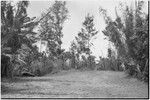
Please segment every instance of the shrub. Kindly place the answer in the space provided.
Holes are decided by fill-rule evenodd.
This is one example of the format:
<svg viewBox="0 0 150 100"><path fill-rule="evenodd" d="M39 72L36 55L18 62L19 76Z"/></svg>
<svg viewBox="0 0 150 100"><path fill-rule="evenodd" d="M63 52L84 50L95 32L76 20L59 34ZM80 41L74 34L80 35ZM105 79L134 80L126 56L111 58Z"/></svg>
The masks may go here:
<svg viewBox="0 0 150 100"><path fill-rule="evenodd" d="M99 65L98 70L108 70L119 71L123 71L123 68L121 66L121 61L117 59L101 58L99 64L98 63L98 67Z"/></svg>
<svg viewBox="0 0 150 100"><path fill-rule="evenodd" d="M71 60L70 59L66 59L68 60L64 61L63 66L62 66L64 70L67 70L71 68Z"/></svg>
<svg viewBox="0 0 150 100"><path fill-rule="evenodd" d="M126 64L125 68L126 66L126 73L127 73L131 76L137 76L138 72L137 67L134 65L130 65Z"/></svg>

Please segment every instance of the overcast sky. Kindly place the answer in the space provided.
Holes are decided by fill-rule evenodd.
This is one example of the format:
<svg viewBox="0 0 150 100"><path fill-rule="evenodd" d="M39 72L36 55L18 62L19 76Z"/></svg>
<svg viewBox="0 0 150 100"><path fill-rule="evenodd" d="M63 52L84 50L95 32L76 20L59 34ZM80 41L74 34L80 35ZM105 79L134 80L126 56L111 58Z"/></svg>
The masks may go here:
<svg viewBox="0 0 150 100"><path fill-rule="evenodd" d="M62 39L63 45L62 43L62 48L66 49L66 51L69 50L70 45L71 41L73 41L82 27L82 23L84 20L87 13L89 13L94 16L94 21L96 29L100 32L96 35L97 38L93 40L94 45L91 49L93 54L94 55L98 58L100 56L107 56L108 41L104 39L105 37L102 32L102 31L105 27L106 26L102 16L100 16L99 12L99 8L100 6L107 10L109 15L110 15L112 19L115 19L115 7L118 6L118 5L120 1L118 0L90 0L92 1L86 0L67 0L67 7L69 11L69 19L65 22L63 30L63 35L64 35ZM41 13L50 7L52 3L52 1L47 1L43 0L45 1L30 1L30 6L29 4L28 12L29 16L34 17L34 16L39 17L41 16ZM131 4L131 0L130 1L130 2L126 0L127 4Z"/></svg>

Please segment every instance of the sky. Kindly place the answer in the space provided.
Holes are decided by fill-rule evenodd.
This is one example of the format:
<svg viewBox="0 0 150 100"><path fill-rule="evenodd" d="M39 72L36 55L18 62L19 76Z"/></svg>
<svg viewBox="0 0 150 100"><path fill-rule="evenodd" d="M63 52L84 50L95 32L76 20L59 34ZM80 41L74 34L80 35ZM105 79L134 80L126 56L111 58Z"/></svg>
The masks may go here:
<svg viewBox="0 0 150 100"><path fill-rule="evenodd" d="M106 57L107 55L107 51L109 44L108 40L104 39L105 37L102 32L104 29L106 25L102 17L99 12L99 7L101 7L107 10L109 17L110 15L112 19L114 19L116 18L115 13L115 7L118 7L118 5L120 1L118 0L67 0L66 3L67 3L66 7L67 7L69 11L68 16L69 14L69 18L65 21L63 29L63 34L62 43L63 41L62 48L63 48L67 51L68 51L70 47L71 41L75 40L75 38L82 27L82 23L84 20L86 15L89 13L94 16L94 20L95 28L99 31L97 35L95 37L97 38L92 40L92 41L94 45L95 46L91 47L92 54L98 59L100 55L101 56ZM40 17L42 13L43 12L51 6L52 2L53 1L47 1L43 0L45 1L30 1L30 4L28 9L27 10L29 16L32 17ZM130 1L130 2L126 0L126 3L129 4L131 3L131 0ZM42 47L42 49L45 49L45 47Z"/></svg>

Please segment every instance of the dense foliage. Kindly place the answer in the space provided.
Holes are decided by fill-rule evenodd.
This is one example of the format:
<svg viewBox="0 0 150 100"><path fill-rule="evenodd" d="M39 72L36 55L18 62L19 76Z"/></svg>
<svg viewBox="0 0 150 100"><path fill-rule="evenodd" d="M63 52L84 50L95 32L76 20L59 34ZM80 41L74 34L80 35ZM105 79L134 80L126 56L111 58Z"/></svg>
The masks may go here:
<svg viewBox="0 0 150 100"><path fill-rule="evenodd" d="M52 55L53 56L59 56L63 51L62 49L61 51L61 46L62 42L61 39L63 37L62 28L63 30L63 25L65 21L68 17L68 9L66 7L66 2L64 1L55 1L53 5L48 9L47 13L43 13L42 16L46 16L41 20L39 29L40 35L40 39L43 40L47 41L48 50Z"/></svg>
<svg viewBox="0 0 150 100"><path fill-rule="evenodd" d="M1 69L2 76L6 76L21 75L26 72L30 73L30 74L39 76L44 75L48 73L54 73L60 70L67 70L72 68L79 69L87 69L94 70L92 69L101 70L109 70L120 71L125 70L129 75L134 76L146 81L148 80L148 72L149 68L148 61L148 24L148 14L144 13L142 9L144 2L142 1L135 2L135 8L122 4L121 9L121 15L119 16L116 8L116 19L112 20L108 15L106 10L102 8L98 9L103 16L106 24L106 28L102 31L103 33L115 47L115 50L108 48L108 56L105 58L100 57L98 64L96 64L95 56L93 56L91 51L92 41L98 33L95 27L94 22L94 16L87 14L82 24L82 27L75 38L70 47L70 51L66 51L61 47L62 43L63 31L62 32L65 21L68 19L68 11L65 1L54 1L47 11L42 13L41 18L37 21L35 17L30 18L27 13L27 9L30 1L20 1L13 5L13 3L9 1L1 1L1 60L2 64ZM46 50L43 52L38 48L36 43L41 41L41 45L45 44ZM38 27L38 31L36 34L33 30Z"/></svg>
<svg viewBox="0 0 150 100"><path fill-rule="evenodd" d="M117 13L116 12L117 17L115 21L112 21L110 17L107 15L107 11L101 8L100 7L100 11L104 16L104 18L106 22L107 26L103 32L105 36L109 37L109 41L111 41L115 46L117 50L118 54L118 56L121 61L125 66L126 67L125 69L129 75L136 76L142 79L147 80L148 80L148 15L142 12L143 1L134 2L136 6L135 11L132 7L130 8L127 6L122 10L123 14L122 18L117 15Z"/></svg>
<svg viewBox="0 0 150 100"><path fill-rule="evenodd" d="M33 29L38 23L37 19L36 21L34 16L33 18L28 17L27 12L26 10L29 4L29 2L27 1L19 1L14 7L11 2L7 1L2 1L1 4L1 39L2 37L1 44L2 52L0 53L4 56L10 57L9 58L9 64L3 63L2 64L2 73L5 73L7 77L7 72L3 72L3 68L5 70L11 70L10 72L14 72L12 70L13 70L15 66L13 66L16 59L18 59L20 63L20 61L17 56L19 48L20 50L22 45L22 44L26 44L31 50L34 48L32 45L35 41L34 35L37 33L33 32ZM8 65L10 66L5 66ZM4 60L3 58L2 60Z"/></svg>
<svg viewBox="0 0 150 100"><path fill-rule="evenodd" d="M74 56L73 58L74 60L78 60L79 63L81 59L78 58L81 57L83 61L81 62L84 63L80 65L82 65L83 68L83 66L88 68L92 68L93 66L91 65L95 64L95 60L94 62L95 57L91 55L91 52L90 47L93 45L91 41L93 38L98 32L95 28L94 25L94 16L91 16L90 14L87 14L86 18L85 16L85 20L82 25L83 25L83 29L82 27L80 32L79 32L77 37L75 37L76 41L76 43L74 42L72 42L71 47L71 51ZM75 61L74 62L75 64Z"/></svg>

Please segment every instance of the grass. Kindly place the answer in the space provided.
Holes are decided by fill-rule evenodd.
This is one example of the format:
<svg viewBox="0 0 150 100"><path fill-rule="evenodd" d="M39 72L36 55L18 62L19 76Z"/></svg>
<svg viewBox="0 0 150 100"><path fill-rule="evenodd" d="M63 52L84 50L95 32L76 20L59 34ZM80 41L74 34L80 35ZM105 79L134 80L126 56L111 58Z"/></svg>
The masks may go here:
<svg viewBox="0 0 150 100"><path fill-rule="evenodd" d="M1 95L2 93L2 98L36 98L60 98L58 97L65 98L77 98L75 97L84 98L96 97L101 98L148 98L148 85L134 78L128 78L124 72L108 71L82 71L70 70L68 71L62 71L58 73L54 74L50 74L40 77L19 77L14 79L13 81L5 80L2 81L2 90Z"/></svg>

